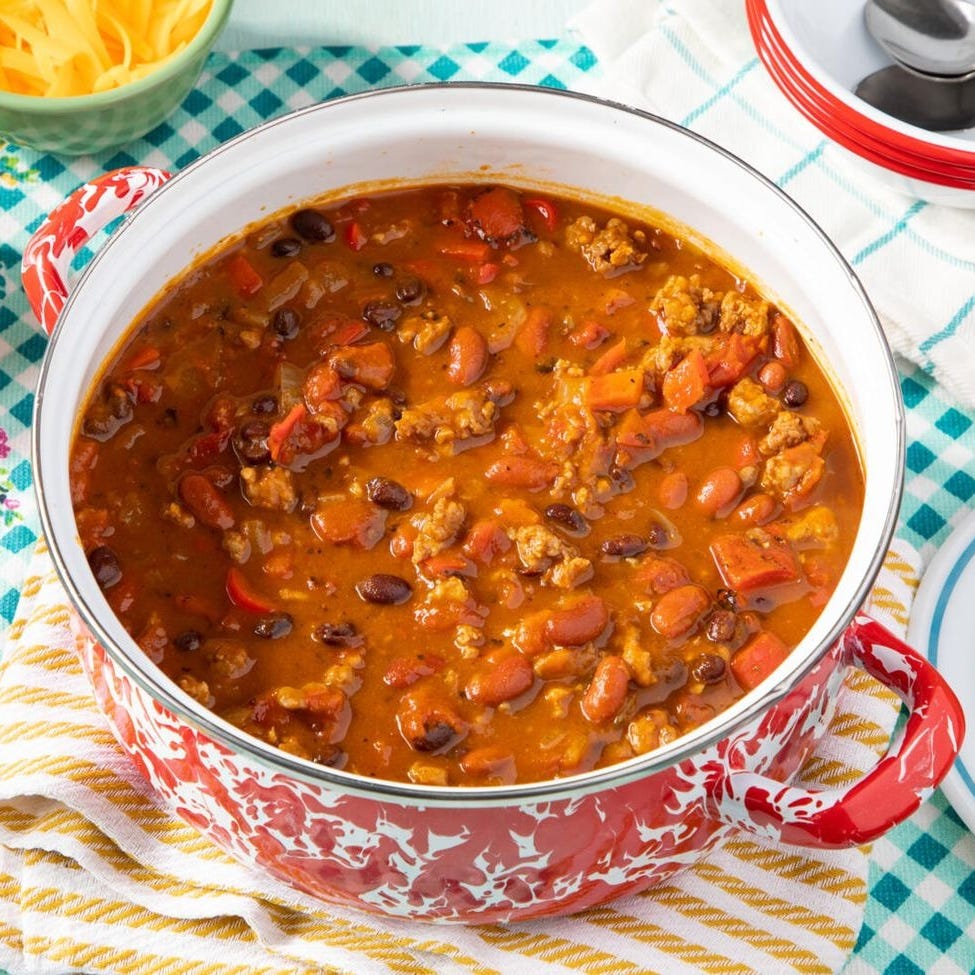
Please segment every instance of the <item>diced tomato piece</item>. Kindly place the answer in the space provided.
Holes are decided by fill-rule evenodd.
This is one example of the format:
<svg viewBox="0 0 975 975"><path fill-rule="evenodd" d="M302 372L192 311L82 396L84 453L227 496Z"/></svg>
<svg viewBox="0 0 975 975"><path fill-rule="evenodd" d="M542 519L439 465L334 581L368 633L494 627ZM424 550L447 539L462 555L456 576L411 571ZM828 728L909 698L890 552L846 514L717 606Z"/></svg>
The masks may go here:
<svg viewBox="0 0 975 975"><path fill-rule="evenodd" d="M248 612L259 614L269 613L276 608L274 603L268 598L254 590L247 579L237 567L232 567L227 571L226 582L226 591L229 599L236 606Z"/></svg>
<svg viewBox="0 0 975 975"><path fill-rule="evenodd" d="M501 264L492 262L486 262L478 266L475 271L474 277L475 283L482 285L491 283L501 271Z"/></svg>
<svg viewBox="0 0 975 975"><path fill-rule="evenodd" d="M352 345L368 334L369 329L365 322L361 321L350 320L341 326L331 335L330 340L334 345Z"/></svg>
<svg viewBox="0 0 975 975"><path fill-rule="evenodd" d="M472 559L483 564L490 564L495 556L506 552L512 545L511 540L498 521L487 519L476 522L471 526L464 541L463 548L466 554Z"/></svg>
<svg viewBox="0 0 975 975"><path fill-rule="evenodd" d="M747 336L737 333L731 333L723 344L708 355L706 359L710 385L717 388L728 386L734 383L744 375L759 352L758 340L752 336Z"/></svg>
<svg viewBox="0 0 975 975"><path fill-rule="evenodd" d="M238 253L228 263L228 273L235 288L242 296L251 296L260 291L264 284L263 279L244 254Z"/></svg>
<svg viewBox="0 0 975 975"><path fill-rule="evenodd" d="M461 554L448 552L444 552L428 557L417 565L428 578L445 578L455 576L472 576L477 574L477 570L470 559Z"/></svg>
<svg viewBox="0 0 975 975"><path fill-rule="evenodd" d="M801 344L794 326L789 319L780 313L775 313L772 322L772 347L775 358L781 362L786 369L794 369L799 363L801 356L800 350Z"/></svg>
<svg viewBox="0 0 975 975"><path fill-rule="evenodd" d="M424 653L422 657L397 657L392 659L383 676L383 682L389 686L397 688L406 688L415 683L423 677L432 675L442 669L445 664L444 659L436 654Z"/></svg>
<svg viewBox="0 0 975 975"><path fill-rule="evenodd" d="M458 259L473 264L481 264L488 260L492 253L490 245L483 241L458 237L445 238L440 244L438 250L441 255Z"/></svg>
<svg viewBox="0 0 975 975"><path fill-rule="evenodd" d="M393 354L389 346L383 342L375 342L352 347L335 348L328 353L328 361L342 378L359 384L373 390L385 389L391 380L395 366Z"/></svg>
<svg viewBox="0 0 975 975"><path fill-rule="evenodd" d="M131 357L126 361L122 367L122 371L133 371L151 369L157 369L161 362L161 354L158 348L151 346L144 346L133 353Z"/></svg>
<svg viewBox="0 0 975 975"><path fill-rule="evenodd" d="M357 220L353 220L344 227L343 236L346 245L355 252L360 251L368 241L368 237Z"/></svg>
<svg viewBox="0 0 975 975"><path fill-rule="evenodd" d="M788 657L789 649L779 637L767 630L759 633L731 658L730 667L736 680L743 689L750 690L758 685L769 676Z"/></svg>
<svg viewBox="0 0 975 975"><path fill-rule="evenodd" d="M709 390L709 373L703 354L697 349L693 349L671 369L663 377L662 392L664 401L669 408L678 412L685 412L703 399Z"/></svg>
<svg viewBox="0 0 975 975"><path fill-rule="evenodd" d="M559 217L558 209L552 201L541 197L529 197L522 201L525 209L536 216L547 231L552 232L556 229Z"/></svg>
<svg viewBox="0 0 975 975"><path fill-rule="evenodd" d="M587 371L590 376L604 375L617 369L625 359L627 354L625 338L622 338L611 346L591 365Z"/></svg>
<svg viewBox="0 0 975 975"><path fill-rule="evenodd" d="M591 377L586 396L586 402L591 410L603 410L613 412L622 412L637 406L644 392L644 370L639 368L621 370Z"/></svg>
<svg viewBox="0 0 975 975"><path fill-rule="evenodd" d="M272 459L278 460L282 446L298 424L307 417L308 411L303 402L292 407L288 414L279 421L271 426L267 440L268 446Z"/></svg>
<svg viewBox="0 0 975 975"><path fill-rule="evenodd" d="M620 288L612 288L604 296L604 309L607 315L613 315L617 311L635 304L636 300L630 293Z"/></svg>
<svg viewBox="0 0 975 975"><path fill-rule="evenodd" d="M799 582L802 577L801 568L796 554L790 542L762 532L760 536L744 534L726 534L715 538L710 547L712 556L726 585L745 597L772 587Z"/></svg>
<svg viewBox="0 0 975 975"><path fill-rule="evenodd" d="M85 502L89 486L90 476L96 465L99 454L98 444L92 440L80 436L77 441L69 462L69 479L71 488L72 502L76 507Z"/></svg>

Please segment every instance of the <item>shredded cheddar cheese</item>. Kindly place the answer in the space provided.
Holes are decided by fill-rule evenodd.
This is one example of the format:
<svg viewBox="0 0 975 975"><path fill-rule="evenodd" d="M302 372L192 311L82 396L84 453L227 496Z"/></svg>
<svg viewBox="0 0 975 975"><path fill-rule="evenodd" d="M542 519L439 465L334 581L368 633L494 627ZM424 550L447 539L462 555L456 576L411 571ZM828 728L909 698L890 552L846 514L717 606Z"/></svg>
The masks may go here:
<svg viewBox="0 0 975 975"><path fill-rule="evenodd" d="M152 73L184 49L205 22L212 0L0 0L0 89L20 94L54 97L85 95L117 88Z"/></svg>

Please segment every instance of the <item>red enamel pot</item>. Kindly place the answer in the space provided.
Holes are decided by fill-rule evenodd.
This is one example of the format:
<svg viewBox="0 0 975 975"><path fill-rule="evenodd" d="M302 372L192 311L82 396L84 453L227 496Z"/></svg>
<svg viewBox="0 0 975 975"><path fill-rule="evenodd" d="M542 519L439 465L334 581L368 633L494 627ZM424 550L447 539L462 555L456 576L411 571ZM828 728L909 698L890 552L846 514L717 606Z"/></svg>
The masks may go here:
<svg viewBox="0 0 975 975"><path fill-rule="evenodd" d="M81 188L38 230L25 255L24 283L39 318L53 332L40 379L34 428L34 460L43 528L74 608L83 664L122 746L171 808L229 853L324 900L396 917L484 923L570 913L666 880L737 829L797 845L838 846L866 843L912 814L949 769L963 735L961 708L937 672L909 647L857 611L869 593L894 531L903 478L904 416L896 372L876 316L853 273L823 233L788 197L733 156L676 125L608 103L542 89L451 85L394 89L317 105L244 133L173 177L147 168L118 171ZM442 787L373 780L306 762L249 737L198 705L156 668L117 622L92 577L73 520L67 462L75 421L91 383L133 318L187 263L245 225L311 196L476 177L595 199L625 201L686 233L733 266L741 268L802 325L807 342L833 378L856 428L866 475L865 506L847 569L811 632L772 676L717 718L657 751L607 768L549 781L501 787ZM911 713L890 752L856 784L836 791L811 792L788 783L825 731L844 676L850 667L865 670L901 696ZM92 233L133 207L69 293L65 283L73 255Z"/></svg>

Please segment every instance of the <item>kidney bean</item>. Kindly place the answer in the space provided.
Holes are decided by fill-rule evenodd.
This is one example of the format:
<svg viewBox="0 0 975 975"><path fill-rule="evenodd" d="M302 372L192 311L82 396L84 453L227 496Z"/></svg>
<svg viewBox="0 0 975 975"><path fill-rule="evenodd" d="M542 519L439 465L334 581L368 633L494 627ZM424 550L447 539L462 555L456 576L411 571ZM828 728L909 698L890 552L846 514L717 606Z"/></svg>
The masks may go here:
<svg viewBox="0 0 975 975"><path fill-rule="evenodd" d="M711 518L718 518L728 513L742 492L743 484L737 471L730 467L717 467L707 475L697 491L696 498L697 505L705 515Z"/></svg>
<svg viewBox="0 0 975 975"><path fill-rule="evenodd" d="M584 715L593 724L602 724L611 721L618 713L625 702L628 691L629 679L629 671L621 656L610 655L602 658L598 663L592 679L582 697L581 706Z"/></svg>
<svg viewBox="0 0 975 975"><path fill-rule="evenodd" d="M256 398L251 405L251 412L256 415L268 415L277 413L278 409L278 401L275 396L268 394Z"/></svg>
<svg viewBox="0 0 975 975"><path fill-rule="evenodd" d="M213 483L204 475L197 473L190 473L183 476L179 483L179 495L194 516L205 526L220 530L230 529L235 523L235 517L227 501Z"/></svg>
<svg viewBox="0 0 975 975"><path fill-rule="evenodd" d="M788 375L786 368L780 362L772 360L766 363L758 372L758 379L768 392L775 394L779 392L786 384Z"/></svg>
<svg viewBox="0 0 975 975"><path fill-rule="evenodd" d="M713 684L722 680L726 672L726 663L723 657L718 654L705 652L697 656L691 663L690 672L693 679L698 682L706 684Z"/></svg>
<svg viewBox="0 0 975 975"><path fill-rule="evenodd" d="M468 386L480 378L486 368L488 360L488 347L485 339L480 332L469 326L460 326L452 337L448 346L448 357L447 378L456 385Z"/></svg>
<svg viewBox="0 0 975 975"><path fill-rule="evenodd" d="M512 455L492 463L484 472L485 479L490 483L506 487L519 487L534 491L550 486L559 470L554 463L536 457Z"/></svg>
<svg viewBox="0 0 975 975"><path fill-rule="evenodd" d="M267 438L270 428L267 422L260 420L252 420L244 423L240 428L233 442L235 451L241 462L247 465L257 465L266 463L272 458L267 442Z"/></svg>
<svg viewBox="0 0 975 975"><path fill-rule="evenodd" d="M253 627L253 632L256 636L266 639L278 639L288 635L293 630L293 619L290 614L282 612L267 615L258 620Z"/></svg>
<svg viewBox="0 0 975 975"><path fill-rule="evenodd" d="M568 607L553 610L548 614L545 626L545 633L551 646L561 645L578 646L596 639L603 631L609 623L609 612L603 600L596 595L583 595Z"/></svg>
<svg viewBox="0 0 975 975"><path fill-rule="evenodd" d="M764 524L774 517L777 507L777 502L770 495L759 493L748 498L741 502L733 512L731 517L736 521L749 526L759 526Z"/></svg>
<svg viewBox="0 0 975 975"><path fill-rule="evenodd" d="M404 579L393 574L377 573L363 579L355 585L355 589L360 598L367 602L383 605L397 605L405 602L412 596L412 586Z"/></svg>
<svg viewBox="0 0 975 975"><path fill-rule="evenodd" d="M797 333L791 322L782 313L778 313L773 317L772 326L772 346L774 356L788 369L793 369L798 365L800 358L800 345Z"/></svg>
<svg viewBox="0 0 975 975"><path fill-rule="evenodd" d="M359 634L355 625L351 622L335 623L326 622L318 625L312 632L312 638L318 642L328 646L347 648L354 648L360 646L363 642L363 637Z"/></svg>
<svg viewBox="0 0 975 975"><path fill-rule="evenodd" d="M521 653L508 651L493 660L491 654L484 660L484 666L475 672L465 685L465 696L478 704L493 707L517 697L529 689L534 681L534 673L531 663Z"/></svg>
<svg viewBox="0 0 975 975"><path fill-rule="evenodd" d="M401 700L397 713L397 723L402 736L413 749L423 752L433 752L441 750L456 741L467 730L466 722L447 704L431 699L429 694L419 695L414 692L405 694Z"/></svg>
<svg viewBox="0 0 975 975"><path fill-rule="evenodd" d="M299 254L302 246L300 240L293 238L280 238L272 243L270 250L272 255L276 257L292 257Z"/></svg>
<svg viewBox="0 0 975 975"><path fill-rule="evenodd" d="M122 571L117 555L109 546L101 545L91 550L87 558L90 567L100 588L106 590L117 584L122 579Z"/></svg>
<svg viewBox="0 0 975 975"><path fill-rule="evenodd" d="M516 778L515 760L511 752L496 745L488 745L471 750L460 759L460 765L465 772L471 775L484 778L489 777L502 783L507 784L513 783Z"/></svg>
<svg viewBox="0 0 975 975"><path fill-rule="evenodd" d="M700 585L688 584L673 589L662 595L650 614L650 621L656 631L661 635L669 639L676 639L690 632L711 603L709 595Z"/></svg>
<svg viewBox="0 0 975 975"><path fill-rule="evenodd" d="M313 209L305 208L297 211L291 215L289 222L296 233L303 239L316 242L332 242L335 238L335 231L333 225L322 213Z"/></svg>
<svg viewBox="0 0 975 975"><path fill-rule="evenodd" d="M576 535L583 535L589 532L589 524L578 509L563 503L554 503L543 509L546 517L570 533Z"/></svg>
<svg viewBox="0 0 975 975"><path fill-rule="evenodd" d="M658 489L658 495L661 505L669 510L677 510L685 503L688 493L688 480L686 474L678 470L667 475L662 479Z"/></svg>
<svg viewBox="0 0 975 975"><path fill-rule="evenodd" d="M785 386L782 391L781 398L783 403L790 408L800 407L806 403L809 395L807 386L802 382L798 380L791 380Z"/></svg>
<svg viewBox="0 0 975 975"><path fill-rule="evenodd" d="M390 478L378 476L369 480L365 485L367 496L372 503L384 509L395 511L406 511L412 506L413 496L402 484Z"/></svg>
<svg viewBox="0 0 975 975"><path fill-rule="evenodd" d="M392 331L402 314L401 308L397 305L387 301L377 299L367 302L363 307L361 315L362 319L382 331Z"/></svg>
<svg viewBox="0 0 975 975"><path fill-rule="evenodd" d="M648 540L639 535L630 533L624 533L605 540L600 547L603 554L611 557L626 558L635 556L647 550L649 546Z"/></svg>

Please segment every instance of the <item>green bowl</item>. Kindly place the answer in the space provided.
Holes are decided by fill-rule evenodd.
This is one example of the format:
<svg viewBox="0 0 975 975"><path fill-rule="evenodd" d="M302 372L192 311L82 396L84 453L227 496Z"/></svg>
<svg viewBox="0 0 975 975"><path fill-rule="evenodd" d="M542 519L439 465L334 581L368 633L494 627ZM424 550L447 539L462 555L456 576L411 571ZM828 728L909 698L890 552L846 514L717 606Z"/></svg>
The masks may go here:
<svg viewBox="0 0 975 975"><path fill-rule="evenodd" d="M212 7L205 22L186 48L160 68L143 78L109 91L70 97L48 97L17 94L0 90L0 139L46 152L68 155L84 155L119 146L140 137L159 124L174 111L190 91L200 74L206 59L230 12L234 0L212 0Z"/></svg>

